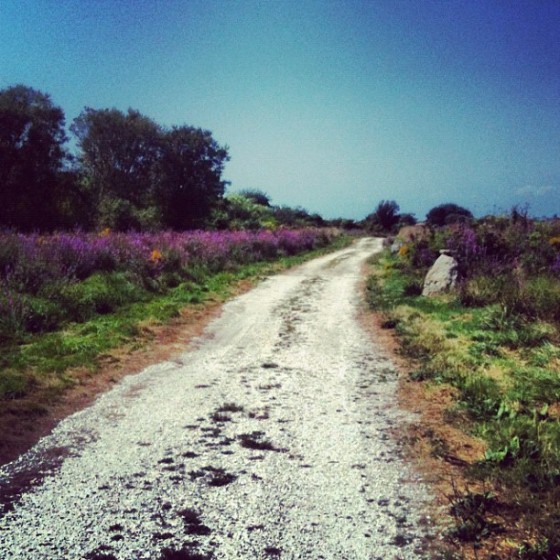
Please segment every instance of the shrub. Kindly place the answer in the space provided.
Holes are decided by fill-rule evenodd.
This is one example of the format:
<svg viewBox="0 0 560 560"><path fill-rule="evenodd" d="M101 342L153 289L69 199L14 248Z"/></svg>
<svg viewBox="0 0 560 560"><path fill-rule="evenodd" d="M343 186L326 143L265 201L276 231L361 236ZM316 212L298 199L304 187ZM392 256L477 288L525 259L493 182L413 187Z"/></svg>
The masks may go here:
<svg viewBox="0 0 560 560"><path fill-rule="evenodd" d="M439 227L453 223L468 221L472 219L472 213L467 209L453 203L445 203L447 204L442 204L431 209L426 216L426 220L429 225Z"/></svg>
<svg viewBox="0 0 560 560"><path fill-rule="evenodd" d="M82 282L69 286L60 297L68 319L76 321L83 321L96 314L104 314L109 313L126 303L142 300L143 296L143 291L129 279L128 275L118 272L113 273L96 273Z"/></svg>

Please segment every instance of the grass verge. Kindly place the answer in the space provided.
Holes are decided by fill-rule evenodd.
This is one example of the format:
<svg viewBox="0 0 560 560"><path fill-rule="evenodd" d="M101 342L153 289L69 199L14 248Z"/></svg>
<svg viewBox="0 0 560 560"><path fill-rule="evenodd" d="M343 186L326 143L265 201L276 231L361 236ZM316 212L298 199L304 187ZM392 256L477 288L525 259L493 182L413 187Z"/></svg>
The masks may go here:
<svg viewBox="0 0 560 560"><path fill-rule="evenodd" d="M235 293L237 286L244 281L256 282L260 279L349 244L351 240L346 237L339 237L334 243L325 248L299 255L285 257L273 262L262 262L240 266L235 270L208 275L200 274L197 279L183 282L161 294L135 288L133 297L131 285L122 278L115 280L113 276L89 278L74 289L90 296L95 291L95 298L83 295L84 307L88 307L87 320L66 324L62 330L39 334L27 333L20 344L12 344L8 341L1 347L0 362L0 400L21 399L31 392L42 391L48 401L75 382L72 373L73 368L86 368L94 373L99 364L99 359L111 349L140 340L142 332L151 325L164 323L179 316L184 307L194 305L203 305L207 302L223 301ZM96 309L91 309L90 301L95 301Z"/></svg>
<svg viewBox="0 0 560 560"><path fill-rule="evenodd" d="M444 390L449 396L443 418L455 428L485 441L485 452L475 460L460 462L461 475L467 484L459 491L456 486L448 495L451 505L449 512L455 522L447 534L447 541L455 552L448 552L445 558L507 558L557 560L560 556L560 338L556 324L527 319L499 305L486 305L465 308L456 297L425 298L420 295L421 278L413 268L405 266L399 257L384 253L376 258L367 286L368 303L380 314L382 327L395 331L400 351L410 365L409 382L424 386L424 398L430 399ZM445 459L447 442L439 437L431 452Z"/></svg>

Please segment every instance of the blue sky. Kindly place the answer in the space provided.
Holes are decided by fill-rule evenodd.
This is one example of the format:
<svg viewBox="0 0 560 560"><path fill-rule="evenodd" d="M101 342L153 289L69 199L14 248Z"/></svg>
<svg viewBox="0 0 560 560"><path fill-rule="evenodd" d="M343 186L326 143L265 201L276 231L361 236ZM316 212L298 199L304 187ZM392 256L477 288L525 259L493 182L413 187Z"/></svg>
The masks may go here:
<svg viewBox="0 0 560 560"><path fill-rule="evenodd" d="M560 214L560 3L556 0L373 0L367 1L263 0L1 0L0 5L0 89L20 82L50 94L71 122L84 107L136 109L164 125L187 124L211 130L218 141L229 146L231 157L224 174L232 189L255 188L269 193L274 204L298 205L329 218L342 216L361 220L383 199L397 200L403 212L413 212L420 220L431 207L447 201L464 205L478 215L509 210L513 204L528 204L531 215Z"/></svg>

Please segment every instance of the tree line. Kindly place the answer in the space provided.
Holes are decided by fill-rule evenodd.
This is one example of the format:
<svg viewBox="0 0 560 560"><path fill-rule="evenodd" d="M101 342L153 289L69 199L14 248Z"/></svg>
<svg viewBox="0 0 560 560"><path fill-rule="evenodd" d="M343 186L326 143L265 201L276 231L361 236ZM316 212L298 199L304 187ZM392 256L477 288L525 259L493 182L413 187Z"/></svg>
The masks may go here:
<svg viewBox="0 0 560 560"><path fill-rule="evenodd" d="M119 230L193 229L205 225L213 209L222 199L227 184L222 177L224 165L229 159L228 149L217 142L209 131L187 125L164 127L134 109L123 112L116 109L94 109L86 107L69 127L76 140L77 154L68 150L64 111L53 103L49 95L24 85L17 85L0 90L0 227L26 231L44 231L75 228L88 229L108 228Z"/></svg>
<svg viewBox="0 0 560 560"><path fill-rule="evenodd" d="M74 152L69 150L64 111L52 102L50 95L24 85L17 85L0 90L0 228L26 232L79 229L84 230L146 231L215 228L254 229L279 226L331 225L349 229L361 227L374 233L386 233L416 222L413 215L400 213L397 202L382 200L374 212L358 223L351 220L324 220L319 214L309 214L305 209L271 205L268 195L256 189L224 196L227 183L222 177L224 166L229 159L228 148L219 144L208 130L185 125L165 127L136 110L96 109L86 107L69 127L76 145ZM434 209L427 217L428 221L460 219L471 216L469 211L451 203Z"/></svg>
<svg viewBox="0 0 560 560"><path fill-rule="evenodd" d="M400 213L400 206L393 200L381 200L374 211L365 218L362 224L363 228L373 233L382 234L393 233L397 233L401 227L414 225L418 222L413 214L405 213ZM467 209L454 203L444 203L434 207L427 212L425 222L428 225L434 227L440 227L451 224L467 222L473 219L472 213Z"/></svg>

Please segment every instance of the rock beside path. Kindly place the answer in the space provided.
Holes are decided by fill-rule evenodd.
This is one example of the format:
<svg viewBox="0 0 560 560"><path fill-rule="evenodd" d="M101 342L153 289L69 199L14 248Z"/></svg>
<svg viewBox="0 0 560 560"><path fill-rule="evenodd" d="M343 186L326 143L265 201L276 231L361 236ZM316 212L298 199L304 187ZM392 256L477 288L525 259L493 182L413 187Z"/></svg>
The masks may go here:
<svg viewBox="0 0 560 560"><path fill-rule="evenodd" d="M455 258L443 251L429 271L425 279L422 296L432 296L447 292L451 290L456 286L458 275L458 264Z"/></svg>

